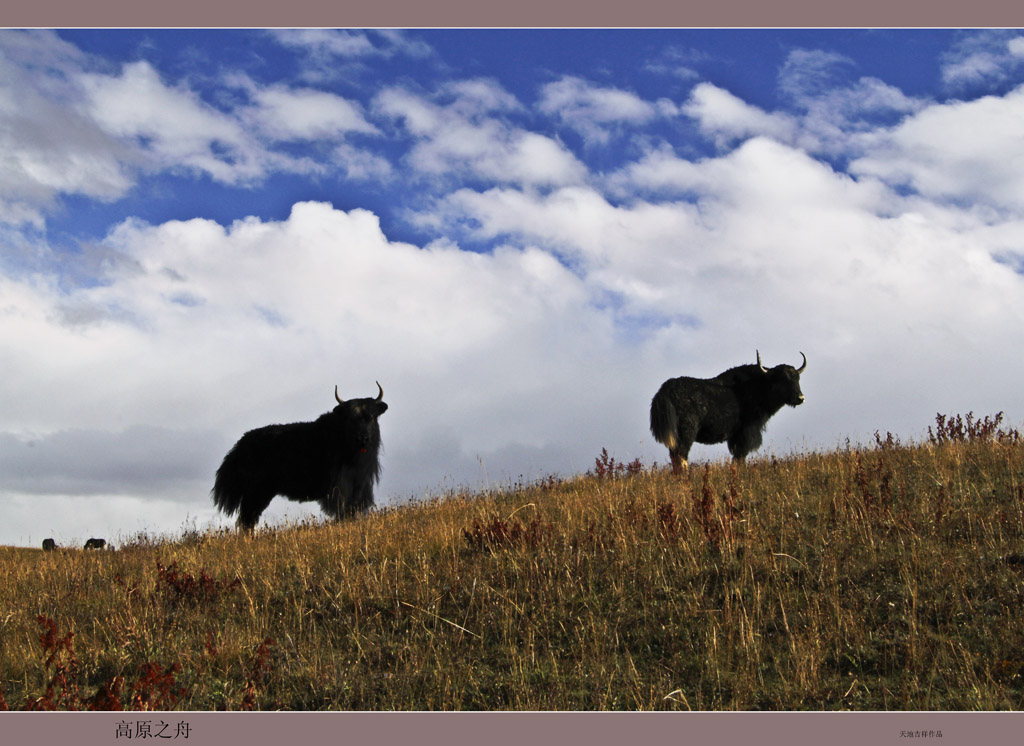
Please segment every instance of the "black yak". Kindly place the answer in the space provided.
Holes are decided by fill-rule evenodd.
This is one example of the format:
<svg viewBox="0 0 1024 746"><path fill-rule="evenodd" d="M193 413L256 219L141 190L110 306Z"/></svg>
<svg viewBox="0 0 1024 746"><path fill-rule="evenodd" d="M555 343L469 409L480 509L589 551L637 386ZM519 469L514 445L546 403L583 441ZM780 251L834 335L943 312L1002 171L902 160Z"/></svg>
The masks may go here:
<svg viewBox="0 0 1024 746"><path fill-rule="evenodd" d="M56 549L56 544L54 538L48 538L43 540L42 545L43 551L52 551Z"/></svg>
<svg viewBox="0 0 1024 746"><path fill-rule="evenodd" d="M730 453L740 462L762 444L762 432L770 418L784 405L797 406L805 400L798 381L807 364L806 357L802 352L803 363L800 368L782 364L766 370L757 351L757 363L734 367L710 379L680 377L667 380L652 399L650 413L650 429L656 440L668 448L674 472L686 466L690 448L694 442L709 444L727 442Z"/></svg>
<svg viewBox="0 0 1024 746"><path fill-rule="evenodd" d="M383 390L378 382L379 395L375 398L341 400L335 387L336 406L312 422L268 425L245 433L226 455L217 471L212 496L216 507L228 515L238 514L237 524L240 529L252 530L274 497L280 495L294 501L317 501L325 513L337 520L352 516L371 507L374 501L373 488L380 475L379 453L381 441L378 419L389 407L383 400Z"/></svg>
<svg viewBox="0 0 1024 746"><path fill-rule="evenodd" d="M91 538L87 540L84 546L84 549L101 549L105 548L106 544L105 540L101 538Z"/></svg>

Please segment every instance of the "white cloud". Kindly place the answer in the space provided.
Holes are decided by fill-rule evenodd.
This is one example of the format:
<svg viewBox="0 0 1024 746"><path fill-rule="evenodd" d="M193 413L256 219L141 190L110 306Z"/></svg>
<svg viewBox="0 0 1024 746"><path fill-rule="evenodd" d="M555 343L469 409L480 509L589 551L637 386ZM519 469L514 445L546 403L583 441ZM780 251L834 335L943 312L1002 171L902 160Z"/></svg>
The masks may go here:
<svg viewBox="0 0 1024 746"><path fill-rule="evenodd" d="M387 179L391 172L390 163L382 156L343 141L355 135L381 137L358 103L330 92L281 84L259 84L243 72L221 76L206 97L232 102L235 108L216 108L190 84L166 82L155 67L147 61L132 62L116 70L84 54L49 32L0 32L0 223L25 230L45 231L48 216L61 207L61 198L74 195L113 203L131 192L141 177L172 173L187 179L204 175L226 185L252 187L275 172L325 174L336 168L353 180ZM312 158L275 145L321 145L332 156Z"/></svg>
<svg viewBox="0 0 1024 746"><path fill-rule="evenodd" d="M838 87L844 70L853 67L853 61L846 56L822 50L796 49L789 53L779 72L778 78L780 91L792 99L799 102L818 99L828 94Z"/></svg>
<svg viewBox="0 0 1024 746"><path fill-rule="evenodd" d="M942 73L944 82L953 85L962 85L976 83L990 78L1002 76L1002 56L989 52L975 52L945 66Z"/></svg>
<svg viewBox="0 0 1024 746"><path fill-rule="evenodd" d="M740 140L755 136L768 136L785 142L792 141L796 134L797 124L791 116L779 113L768 113L745 102L733 94L710 83L701 83L694 87L690 98L682 108L683 113L697 120L701 132L712 139L721 147Z"/></svg>
<svg viewBox="0 0 1024 746"><path fill-rule="evenodd" d="M1024 115L1024 87L1020 87L1003 96L988 96L972 101L933 105L904 120L897 126L875 132L865 142L865 155L851 163L851 172L876 177L896 186L908 186L926 197L971 202L981 206L987 205L1018 212L1024 204L1024 156L1021 149L1021 122Z"/></svg>
<svg viewBox="0 0 1024 746"><path fill-rule="evenodd" d="M353 180L387 182L394 176L394 170L390 162L385 158L347 144L341 144L333 152L333 160L344 172L347 178Z"/></svg>
<svg viewBox="0 0 1024 746"><path fill-rule="evenodd" d="M480 79L468 79L450 82L441 86L439 95L451 101L450 110L467 118L500 111L517 111L523 108L516 98L495 81Z"/></svg>
<svg viewBox="0 0 1024 746"><path fill-rule="evenodd" d="M378 30L324 29L278 29L267 32L275 41L298 57L300 68L297 74L300 79L313 84L319 84L328 81L344 81L350 84L361 79L370 72L370 63L399 58L406 58L422 62L430 59L434 53L428 44L409 37L405 32L396 29Z"/></svg>
<svg viewBox="0 0 1024 746"><path fill-rule="evenodd" d="M164 84L156 70L145 61L125 65L119 77L89 73L81 75L81 85L89 100L89 111L94 121L112 136L129 140L161 169L184 168L205 173L217 180L229 184L244 183L262 178L265 174L262 149L236 120L206 104L192 91L182 86L172 87Z"/></svg>
<svg viewBox="0 0 1024 746"><path fill-rule="evenodd" d="M387 30L376 32L357 31L344 29L286 29L270 31L279 44L306 52L313 61L320 65L328 66L334 61L356 58L375 57L389 57L399 54L416 58L431 55L430 47L425 43L409 39L401 30Z"/></svg>
<svg viewBox="0 0 1024 746"><path fill-rule="evenodd" d="M645 101L633 93L614 88L596 86L582 79L572 76L564 76L557 81L547 84L542 88L538 109L549 116L555 116L568 126L577 131L590 143L606 143L611 135L610 130L617 125L639 125L651 120L660 114L669 115L676 114L676 107L665 99L657 105Z"/></svg>
<svg viewBox="0 0 1024 746"><path fill-rule="evenodd" d="M820 50L795 49L789 53L778 75L779 90L796 108L791 112L767 112L710 83L697 84L683 109L685 113L696 119L702 132L722 148L752 137L765 136L817 155L857 157L869 146L861 135L876 131L926 107L930 102L905 95L901 90L873 77L852 78L854 62L846 56Z"/></svg>
<svg viewBox="0 0 1024 746"><path fill-rule="evenodd" d="M856 156L868 145L862 135L876 131L926 107L931 102L907 96L897 88L872 77L863 77L850 84L832 87L822 85L820 90L792 92L797 105L804 110L800 118L796 144L814 154Z"/></svg>
<svg viewBox="0 0 1024 746"><path fill-rule="evenodd" d="M946 86L955 91L985 89L1003 84L1019 71L1024 63L1022 52L1024 48L1024 38L1015 30L987 30L965 33L944 56L941 68L941 77Z"/></svg>
<svg viewBox="0 0 1024 746"><path fill-rule="evenodd" d="M700 75L695 68L706 62L710 59L710 55L699 50L674 46L669 46L661 49L645 63L644 69L655 74L668 76L686 81L698 79Z"/></svg>
<svg viewBox="0 0 1024 746"><path fill-rule="evenodd" d="M132 154L81 111L82 99L74 78L89 60L73 47L61 41L51 32L8 32L0 33L0 222L43 228L46 213L61 194L74 194L105 201L121 197L134 183Z"/></svg>
<svg viewBox="0 0 1024 746"><path fill-rule="evenodd" d="M286 46L304 49L315 55L323 57L356 57L376 54L377 50L364 32L344 30L312 29L291 29L272 32L279 43Z"/></svg>
<svg viewBox="0 0 1024 746"><path fill-rule="evenodd" d="M797 146L811 153L829 156L858 156L866 146L861 136L924 108L928 102L906 96L898 89L875 78L866 77L849 84L829 87L817 77L826 74L828 65L837 63L830 58L819 60L803 55L800 59L801 65L811 65L811 70L798 69L791 54L786 75L779 84L798 106L799 113L767 112L710 83L701 83L695 87L682 111L697 120L702 133L714 141L720 149L752 137L769 137L781 143Z"/></svg>
<svg viewBox="0 0 1024 746"><path fill-rule="evenodd" d="M455 99L446 105L437 104L403 89L394 88L383 91L375 98L375 108L383 115L400 120L416 140L408 159L415 169L427 174L440 176L454 172L459 175L482 178L499 183L554 185L579 182L586 176L586 168L564 145L548 137L513 126L500 119L487 116L494 108L507 109L513 105L505 92L492 88L489 95L483 95L487 85L478 81L473 87L459 86L446 89L445 95L455 94Z"/></svg>
<svg viewBox="0 0 1024 746"><path fill-rule="evenodd" d="M366 120L359 105L334 94L313 89L292 89L277 84L253 91L254 106L245 116L255 122L261 131L274 140L312 140L337 138L349 133L379 134L379 130Z"/></svg>

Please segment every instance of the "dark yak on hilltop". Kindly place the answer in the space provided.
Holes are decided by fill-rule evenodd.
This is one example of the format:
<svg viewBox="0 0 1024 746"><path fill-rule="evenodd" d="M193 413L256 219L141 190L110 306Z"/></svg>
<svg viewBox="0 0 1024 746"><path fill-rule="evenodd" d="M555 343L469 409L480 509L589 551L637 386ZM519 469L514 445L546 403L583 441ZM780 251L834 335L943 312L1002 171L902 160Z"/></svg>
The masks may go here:
<svg viewBox="0 0 1024 746"><path fill-rule="evenodd" d="M762 433L769 419L785 405L796 407L805 400L798 379L808 363L802 352L803 364L798 368L783 364L768 369L763 366L757 351L757 363L737 366L709 379L682 377L669 379L661 387L651 402L650 427L655 439L669 449L673 470L678 471L687 464L688 455L693 443L712 444L726 442L730 452L736 460L741 461L762 444Z"/></svg>
<svg viewBox="0 0 1024 746"><path fill-rule="evenodd" d="M381 440L378 418L388 409L379 382L377 398L341 400L335 387L336 406L312 422L268 425L245 433L229 451L217 471L212 496L216 507L228 515L238 514L237 524L240 529L252 530L274 497L280 495L297 502L316 501L327 515L339 520L369 509L374 503L373 488L380 475L379 453Z"/></svg>

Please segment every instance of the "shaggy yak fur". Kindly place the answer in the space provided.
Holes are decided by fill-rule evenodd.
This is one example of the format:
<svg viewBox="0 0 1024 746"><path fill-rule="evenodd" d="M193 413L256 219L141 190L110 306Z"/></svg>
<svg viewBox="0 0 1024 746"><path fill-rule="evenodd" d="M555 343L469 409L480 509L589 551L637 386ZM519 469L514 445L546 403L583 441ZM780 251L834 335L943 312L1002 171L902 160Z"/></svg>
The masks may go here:
<svg viewBox="0 0 1024 746"><path fill-rule="evenodd" d="M761 445L763 431L769 419L785 405L796 407L804 401L799 382L800 374L806 369L806 357L801 353L804 364L799 368L783 364L767 369L762 365L758 351L756 365L743 365L732 368L711 379L680 377L667 380L652 399L650 413L650 429L656 440L668 448L674 472L687 466L688 455L693 442L712 444L726 442L733 457L739 462Z"/></svg>
<svg viewBox="0 0 1024 746"><path fill-rule="evenodd" d="M379 396L343 401L335 388L336 407L312 422L268 425L245 433L226 455L216 474L212 497L217 508L229 515L238 514L237 524L240 529L252 530L274 497L279 495L298 502L316 501L327 515L339 520L369 509L374 503L373 488L380 475L379 453L381 441L378 419L388 408L378 382Z"/></svg>
<svg viewBox="0 0 1024 746"><path fill-rule="evenodd" d="M106 545L106 541L101 538L91 538L87 540L84 546L84 549L104 549Z"/></svg>

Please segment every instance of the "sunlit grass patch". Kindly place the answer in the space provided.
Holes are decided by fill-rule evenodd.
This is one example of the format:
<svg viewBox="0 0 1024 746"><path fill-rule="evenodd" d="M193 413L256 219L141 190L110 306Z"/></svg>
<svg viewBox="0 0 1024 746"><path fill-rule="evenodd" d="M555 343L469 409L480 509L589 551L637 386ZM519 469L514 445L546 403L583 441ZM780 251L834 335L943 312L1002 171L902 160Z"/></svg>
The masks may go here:
<svg viewBox="0 0 1024 746"><path fill-rule="evenodd" d="M179 540L139 540L113 552L0 550L0 686L7 707L254 709L1017 709L1024 698L1024 627L1024 444L998 417L978 419L939 419L927 442L904 444L889 433L870 446L696 466L682 474L618 462L603 450L590 474L475 494L454 493L332 524L314 520L245 534L195 531Z"/></svg>

